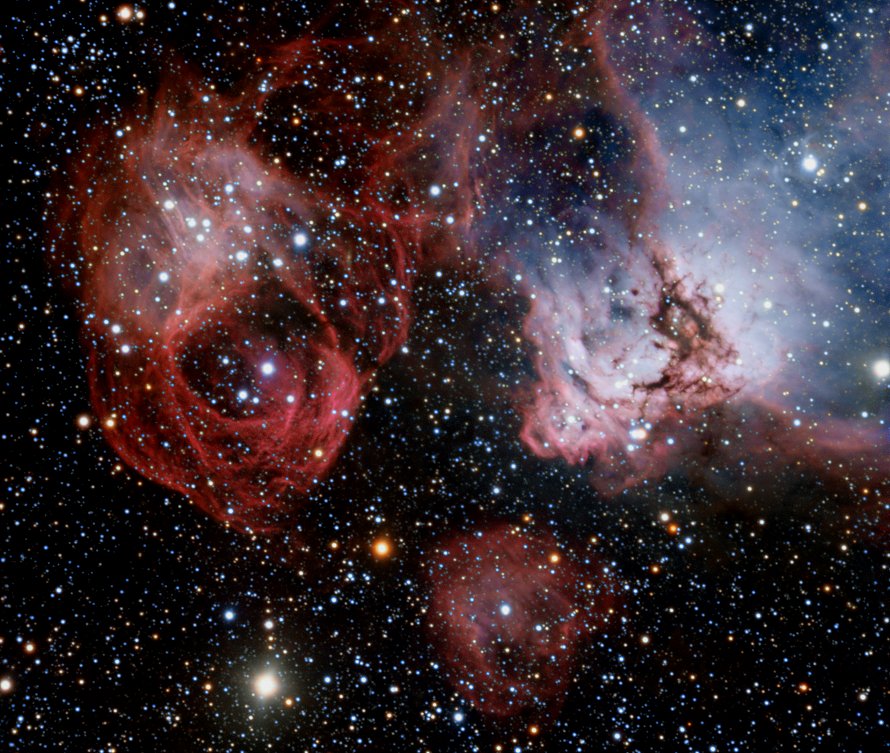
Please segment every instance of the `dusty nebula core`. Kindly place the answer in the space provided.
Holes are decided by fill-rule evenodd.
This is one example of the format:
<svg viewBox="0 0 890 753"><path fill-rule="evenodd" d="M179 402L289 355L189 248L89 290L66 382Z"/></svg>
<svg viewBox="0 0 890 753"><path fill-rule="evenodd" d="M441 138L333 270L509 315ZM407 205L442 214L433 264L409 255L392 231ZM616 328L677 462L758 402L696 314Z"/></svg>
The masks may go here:
<svg viewBox="0 0 890 753"><path fill-rule="evenodd" d="M809 509L833 522L825 528L886 554L890 432L886 426L890 374L886 281L888 9L825 10L820 26L792 33L804 11L763 11L760 22L723 2L333 3L325 8L87 4L101 32L118 34L117 51L138 40L150 71L122 94L100 77L70 95L95 104L67 120L51 168L36 170L48 316L58 307L80 348L71 360L85 381L68 397L78 437L93 436L97 467L127 479L128 496L170 523L176 560L202 571L191 541L223 558L243 546L257 565L240 564L226 586L253 598L283 588L256 623L270 636L265 660L184 670L209 698L219 683L227 697L300 710L314 731L291 749L448 750L682 749L654 727L690 733L686 689L742 633L715 615L721 596L694 613L710 626L705 646L665 626L661 662L641 674L671 675L661 722L637 737L629 656L649 651L659 632L647 624L669 625L677 618L672 591L658 591L656 579L705 539L708 553L687 555L701 571L678 589L707 599L708 575L786 561L778 543L761 561L745 550L775 512L810 536ZM331 707L307 701L310 674L339 693L342 709L352 693L317 667L349 640L358 684L375 690L342 734L325 730ZM325 640L276 649L282 603L310 633L324 623ZM216 732L181 750L267 750L261 733L222 743ZM690 750L756 750L766 737L705 735ZM616 708L594 738L574 731L585 707ZM47 68L48 81L84 74L106 54L96 42L81 67ZM382 618L378 645L357 626L398 600L401 617ZM476 731L460 742L420 727L445 718ZM221 595L207 609L227 625L241 618ZM72 33L50 49L61 61L88 36ZM858 680L843 691L863 704L879 689ZM165 703L150 706L174 728L183 716ZM377 686L369 653L395 669ZM431 703L416 678L428 671L439 693ZM775 685L811 692L811 680L788 678ZM653 556L652 536L671 542L673 554ZM39 41L42 22L14 20ZM747 539L733 529L738 518L753 522ZM380 730L398 724L401 749ZM812 73L831 62L831 85ZM24 482L8 484L10 497L24 494ZM766 693L759 674L746 693Z"/></svg>

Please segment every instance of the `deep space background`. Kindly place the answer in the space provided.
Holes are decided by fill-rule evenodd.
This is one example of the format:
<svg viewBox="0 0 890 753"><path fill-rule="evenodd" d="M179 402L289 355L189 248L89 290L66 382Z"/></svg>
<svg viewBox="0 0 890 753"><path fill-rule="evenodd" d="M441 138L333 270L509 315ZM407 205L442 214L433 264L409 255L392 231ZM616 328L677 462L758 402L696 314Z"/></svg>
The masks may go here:
<svg viewBox="0 0 890 753"><path fill-rule="evenodd" d="M603 491L590 463L538 456L522 438L526 418L515 394L535 381L534 337L523 337L529 289L507 283L478 257L461 264L433 259L413 279L411 326L403 349L378 368L337 460L289 522L268 533L236 530L132 469L110 448L90 397L82 302L66 288L66 272L50 259L61 237L54 224L65 178L90 140L90 122L121 123L164 80L174 57L206 79L233 82L248 50L296 40L323 16L327 33L364 37L388 14L448 35L468 26L484 38L494 17L515 14L506 27L522 36L521 7L470 2L375 4L369 21L351 4L322 8L309 3L172 2L125 5L70 1L5 4L0 25L0 148L3 214L0 559L0 745L14 751L629 751L880 750L887 745L887 486L890 305L887 234L890 102L890 10L884 2L703 2L678 5L712 41L690 64L706 86L693 85L685 69L672 94L690 110L658 121L708 130L711 136L669 147L687 165L705 164L714 139L731 155L717 172L703 171L688 199L715 223L738 221L713 198L721 170L743 182L766 165L773 188L750 188L755 217L766 217L779 238L771 253L798 261L819 280L780 276L767 293L787 302L787 336L801 354L790 382L768 393L746 419L710 417L733 442L732 452L683 452L626 487ZM502 525L533 541L556 541L562 556L609 579L609 625L578 632L556 686L496 714L459 689L449 647L429 624L435 583L430 566L457 536L502 544ZM764 433L761 416L782 400L841 426L814 448L781 421ZM523 199L562 190L544 181L525 181ZM564 143L571 146L577 118L567 117ZM682 221L664 231L674 242L686 226ZM411 47L393 47L390 55L412 57ZM630 4L634 13L648 14L650 3Z"/></svg>

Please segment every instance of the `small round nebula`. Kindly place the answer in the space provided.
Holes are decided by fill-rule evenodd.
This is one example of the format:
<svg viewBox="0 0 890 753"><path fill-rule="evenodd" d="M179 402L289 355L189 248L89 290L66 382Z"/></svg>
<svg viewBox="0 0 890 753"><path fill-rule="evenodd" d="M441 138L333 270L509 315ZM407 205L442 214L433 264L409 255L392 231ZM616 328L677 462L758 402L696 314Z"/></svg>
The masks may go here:
<svg viewBox="0 0 890 753"><path fill-rule="evenodd" d="M486 714L503 718L534 709L545 710L563 701L578 646L593 632L603 628L614 611L615 584L606 567L587 556L582 560L562 550L552 534L530 531L504 523L474 535L457 537L438 549L426 568L432 585L427 625L454 687L473 707Z"/></svg>

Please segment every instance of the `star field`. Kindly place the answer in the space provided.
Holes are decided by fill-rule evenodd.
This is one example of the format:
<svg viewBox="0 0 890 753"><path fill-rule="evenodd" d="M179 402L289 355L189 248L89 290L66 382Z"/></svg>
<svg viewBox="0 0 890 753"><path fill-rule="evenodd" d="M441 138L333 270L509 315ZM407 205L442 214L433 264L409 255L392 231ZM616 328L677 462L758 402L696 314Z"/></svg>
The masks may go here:
<svg viewBox="0 0 890 753"><path fill-rule="evenodd" d="M876 750L886 747L890 318L887 235L890 9L884 2L548 2L111 2L20 3L3 11L0 80L3 198L0 556L0 746L12 751L397 751L438 752Z"/></svg>

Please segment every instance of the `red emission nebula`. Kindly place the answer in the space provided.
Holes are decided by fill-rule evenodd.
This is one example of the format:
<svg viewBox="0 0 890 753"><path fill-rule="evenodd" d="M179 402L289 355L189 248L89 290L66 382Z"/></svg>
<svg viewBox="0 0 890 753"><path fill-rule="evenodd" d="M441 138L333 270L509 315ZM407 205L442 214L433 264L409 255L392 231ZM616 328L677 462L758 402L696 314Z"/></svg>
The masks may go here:
<svg viewBox="0 0 890 753"><path fill-rule="evenodd" d="M103 419L109 441L128 463L151 479L183 493L214 516L244 530L263 531L274 527L336 460L375 369L390 358L406 337L410 288L408 265L416 243L393 225L388 209L369 200L358 207L334 198L264 157L252 138L257 112L271 94L292 84L293 70L284 70L248 103L219 95L195 81L167 85L138 125L116 134L103 134L77 174L72 230L83 260L86 340L90 354L89 375L95 411ZM296 65L310 54L299 44L281 50Z"/></svg>
<svg viewBox="0 0 890 753"><path fill-rule="evenodd" d="M576 649L591 634L604 628L614 610L615 587L607 568L592 561L578 562L563 553L553 537L507 525L495 526L478 535L458 537L440 547L427 568L432 587L429 610L426 617L433 642L437 645L453 684L469 703L488 714L503 717L547 706L557 708L566 692Z"/></svg>
<svg viewBox="0 0 890 753"><path fill-rule="evenodd" d="M313 32L245 61L238 83L220 86L178 62L152 98L100 133L72 162L54 214L56 264L79 298L93 409L115 451L140 475L182 494L215 518L244 532L270 532L287 526L336 462L378 370L402 348L410 330L414 281L434 265L483 269L492 285L512 285L528 302L523 330L535 375L513 395L524 444L535 455L589 468L595 496L607 497L665 474L701 454L702 422L716 433L738 415L746 421L747 451L821 468L854 484L877 485L888 470L873 431L844 420L806 421L790 443L787 393L793 326L750 302L771 292L752 285L737 294L730 286L754 266L771 263L756 239L718 259L682 237L691 221L677 197L683 166L670 163L672 147L645 103L709 42L683 14L663 14L653 2L644 19L615 4L563 15L559 64L548 64L532 39L524 53L494 33L483 42L380 22L380 31L348 40ZM600 565L562 555L554 537L495 525L472 536L454 538L429 561L431 634L459 693L481 711L500 717L562 699L577 646L601 626L612 608L613 583ZM658 60L676 59L676 71L652 70L643 39L662 39ZM551 203L534 209L553 226L527 219L530 194ZM731 246L731 211L712 242ZM520 2L515 14L546 12Z"/></svg>

